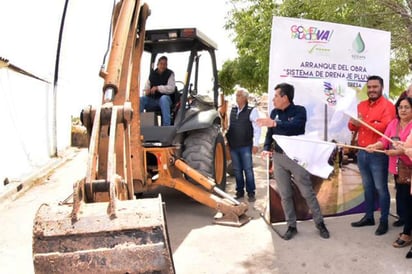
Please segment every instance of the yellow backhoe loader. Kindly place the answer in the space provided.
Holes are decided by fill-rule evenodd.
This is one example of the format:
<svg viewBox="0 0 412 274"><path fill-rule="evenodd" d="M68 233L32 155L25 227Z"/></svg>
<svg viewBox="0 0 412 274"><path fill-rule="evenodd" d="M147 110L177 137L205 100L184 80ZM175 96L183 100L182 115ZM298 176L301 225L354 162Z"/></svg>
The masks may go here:
<svg viewBox="0 0 412 274"><path fill-rule="evenodd" d="M218 211L213 221L219 224L240 226L249 221L249 217L245 214L249 205L237 201L224 192L226 181L226 150L221 128L226 124L221 114L225 114L224 100L219 100L219 95L215 55L216 45L195 28L156 30L146 30L145 24L150 13L148 5L135 0L123 0L117 4L113 14L113 37L108 62L99 74L104 78L102 105L95 107L87 107L82 112L81 119L90 137L86 176L74 184L72 201L58 204L43 204L36 213L33 229L33 260L36 273L175 273L169 241L163 203L160 195L156 198L139 198L141 193L163 186L179 190L199 202ZM152 69L159 54L188 53L182 87L175 92L172 112L173 126L159 126L157 112L139 112L141 64L143 52L149 53ZM200 83L204 78L200 70L203 66L203 54L208 56L211 85L210 90L202 91Z"/></svg>

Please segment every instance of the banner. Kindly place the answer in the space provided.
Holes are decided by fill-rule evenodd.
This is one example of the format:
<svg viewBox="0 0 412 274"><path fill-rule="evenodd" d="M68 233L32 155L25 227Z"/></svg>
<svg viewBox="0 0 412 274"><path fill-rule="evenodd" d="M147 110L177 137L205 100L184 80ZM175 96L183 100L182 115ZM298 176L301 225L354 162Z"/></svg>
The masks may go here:
<svg viewBox="0 0 412 274"><path fill-rule="evenodd" d="M318 140L333 141L344 144L351 144L352 135L347 126L350 117L357 117L357 105L359 101L366 99L366 83L369 75L378 75L384 79L384 95L388 96L390 64L390 33L384 31L326 22L293 18L273 17L271 39L268 93L269 114L273 107L274 86L285 81L295 87L294 103L305 107L307 112L307 121L305 129L305 135L317 134ZM317 164L309 171L312 175L312 182L324 216L334 216L360 212L364 211L363 187L356 161L356 150L340 150L334 159L336 165L328 167L324 158L318 160ZM318 155L317 144L301 144L301 140L290 138L285 142L282 137L272 136L279 142L284 142L281 146L289 157L296 159L308 167L311 160L302 160L306 154ZM275 180L271 179L269 183L270 223L283 221L284 217ZM299 219L311 218L310 212L296 185L291 185L295 189L294 198L296 212ZM333 168L332 175L327 179L323 178Z"/></svg>
<svg viewBox="0 0 412 274"><path fill-rule="evenodd" d="M325 106L316 99L324 93L323 84L324 80L334 83L345 83L347 87L354 89L358 100L366 99L366 82L369 75L380 75L384 80L384 94L388 96L390 64L390 32L347 25L319 21L282 17L273 17L272 26L268 91L269 113L273 107L272 100L275 86L283 81L295 85L295 103L307 107L308 120L305 132L316 131L323 134L322 138L334 139L341 135L342 128L346 125L348 117L331 128L327 128L332 118L332 113L325 113ZM339 141L345 142L350 138L350 134L347 130Z"/></svg>

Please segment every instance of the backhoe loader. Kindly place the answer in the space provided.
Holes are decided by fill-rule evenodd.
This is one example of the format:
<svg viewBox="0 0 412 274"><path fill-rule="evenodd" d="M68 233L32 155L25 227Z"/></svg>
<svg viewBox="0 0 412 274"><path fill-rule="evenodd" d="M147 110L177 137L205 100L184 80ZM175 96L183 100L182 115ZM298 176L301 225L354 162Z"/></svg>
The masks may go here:
<svg viewBox="0 0 412 274"><path fill-rule="evenodd" d="M142 193L160 186L164 186L179 190L195 200L218 211L213 221L218 224L240 226L250 220L246 213L249 205L237 201L224 192L226 181L226 150L222 133L224 105L220 105L215 55L216 45L195 28L156 30L146 30L146 21L150 13L148 5L135 0L123 0L116 5L113 14L113 34L108 61L99 73L104 80L102 102L100 106L84 108L80 118L90 134L86 176L73 185L72 201L55 204L43 204L36 213L33 228L33 260L36 273L175 273L169 241L164 206L160 195L156 198L140 198ZM141 62L144 50L149 54L152 68L156 57L161 54L188 52L189 56L181 88L174 93L173 126L159 126L156 112L139 113ZM210 91L202 93L199 83L201 79L201 53L211 56L212 86Z"/></svg>

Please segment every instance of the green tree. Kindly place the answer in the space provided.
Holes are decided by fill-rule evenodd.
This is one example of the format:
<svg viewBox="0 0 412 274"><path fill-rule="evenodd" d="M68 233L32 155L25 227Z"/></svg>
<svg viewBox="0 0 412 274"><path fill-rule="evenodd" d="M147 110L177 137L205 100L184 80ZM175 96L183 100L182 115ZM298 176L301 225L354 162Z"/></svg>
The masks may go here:
<svg viewBox="0 0 412 274"><path fill-rule="evenodd" d="M261 81L261 77L256 73L260 67L252 56L245 56L242 58L237 58L233 60L229 60L224 63L221 70L219 74L220 85L225 95L233 94L235 85L239 85L247 89L251 92L260 94L265 91Z"/></svg>
<svg viewBox="0 0 412 274"><path fill-rule="evenodd" d="M232 94L234 85L239 84L246 88L252 93L261 94L267 92L268 81L269 57L271 26L271 22L273 15L276 11L277 5L272 1L267 0L259 1L253 1L231 0L233 8L228 17L229 18L226 25L226 29L231 30L235 34L233 39L238 51L238 58L234 61L226 61L222 68L220 75L225 74L224 69L236 64L236 72L230 80L232 81L221 85L232 89L223 89L225 94ZM223 83L222 78L219 82Z"/></svg>
<svg viewBox="0 0 412 274"><path fill-rule="evenodd" d="M405 78L409 74L412 67L412 1L392 0L297 0L285 0L278 4L269 0L229 0L233 7L227 19L226 28L234 33L234 42L238 50L238 57L235 61L237 65L246 64L250 66L246 69L237 67L237 71L244 71L244 73L234 74L230 84L234 84L235 79L239 82L249 83L249 90L259 94L267 91L271 25L273 16L280 16L301 18L347 24L383 30L391 32L391 70L390 89L392 98L396 96L407 86ZM220 73L225 74L225 65Z"/></svg>

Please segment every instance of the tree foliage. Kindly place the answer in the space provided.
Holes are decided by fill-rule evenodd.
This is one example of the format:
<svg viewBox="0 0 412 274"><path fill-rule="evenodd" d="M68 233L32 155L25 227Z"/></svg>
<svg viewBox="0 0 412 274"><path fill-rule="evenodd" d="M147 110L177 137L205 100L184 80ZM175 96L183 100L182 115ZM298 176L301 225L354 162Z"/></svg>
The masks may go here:
<svg viewBox="0 0 412 274"><path fill-rule="evenodd" d="M257 1L248 3L241 0L231 0L233 7L226 25L227 29L231 30L235 33L234 42L237 48L239 57L234 60L226 61L219 76L226 74L225 69L230 68L235 72L232 77L224 78L232 81L224 83L221 78L222 90L227 94L232 94L234 85L238 84L246 88L251 92L259 94L263 93L267 91L267 78L269 67L269 51L270 47L271 21L277 5L272 1ZM230 87L230 89L226 89L222 87Z"/></svg>
<svg viewBox="0 0 412 274"><path fill-rule="evenodd" d="M412 67L412 0L406 0L289 0L285 0L281 2L270 0L228 0L232 5L232 9L227 19L226 28L234 33L233 39L238 51L238 57L234 60L227 60L220 72L222 87L226 94L230 94L234 85L239 84L247 88L252 92L259 94L266 92L268 84L269 54L271 27L273 16L281 16L325 21L391 31L391 69L390 88L392 97L397 95L406 87L405 76L409 75Z"/></svg>

